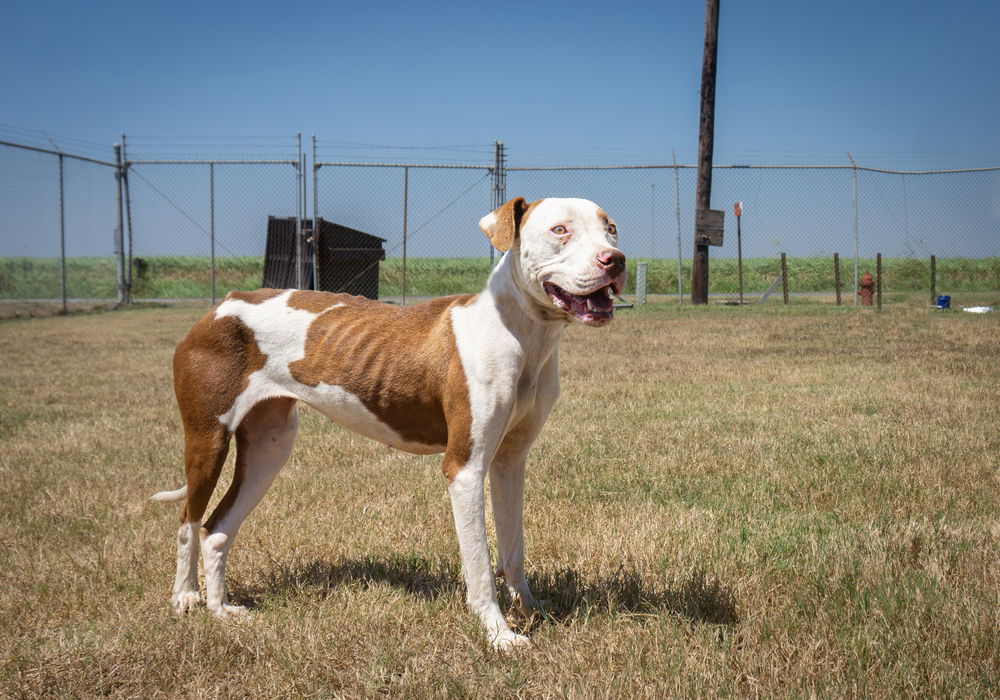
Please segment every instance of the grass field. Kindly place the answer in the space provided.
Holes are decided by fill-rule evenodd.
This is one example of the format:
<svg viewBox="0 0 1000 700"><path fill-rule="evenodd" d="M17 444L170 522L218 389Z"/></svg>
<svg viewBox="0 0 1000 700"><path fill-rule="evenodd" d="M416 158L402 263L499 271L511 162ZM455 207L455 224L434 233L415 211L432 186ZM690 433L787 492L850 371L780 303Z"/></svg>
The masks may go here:
<svg viewBox="0 0 1000 700"><path fill-rule="evenodd" d="M221 623L202 612L178 619L169 611L178 510L148 501L151 493L181 484L181 431L171 392L170 359L174 345L201 312L193 309L141 309L0 322L0 538L4 558L0 596L0 697L665 697L669 696L996 697L1000 694L1000 389L1000 316L928 311L921 302L896 304L883 313L816 305L737 308L652 305L622 312L610 329L569 328L562 345L562 397L530 458L526 512L529 579L546 610L516 627L529 633L534 646L510 657L491 654L464 605L457 548L439 459L399 454L326 423L306 408L293 458L241 532L228 569L232 598L254 610L247 620Z"/></svg>
<svg viewBox="0 0 1000 700"><path fill-rule="evenodd" d="M203 257L148 257L134 270L132 295L136 299L208 299L211 295L210 260ZM487 258L412 258L407 261L406 295L420 297L479 291L490 266ZM58 259L0 258L0 298L13 299L59 298L61 294ZM944 258L937 260L937 287L941 293L1000 291L1000 257L972 259ZM69 258L67 265L68 297L111 299L117 298L115 260L111 258ZM220 298L229 290L253 290L262 283L263 258L257 257L229 257L216 260L216 289ZM883 262L885 290L893 292L929 292L930 278L929 259L887 258ZM832 258L789 258L789 286L793 293L835 291ZM779 257L744 260L744 286L746 293L760 296L781 272ZM648 290L650 294L675 294L677 286L676 260L669 259L648 260ZM730 258L715 258L711 261L710 291L715 294L735 294L739 290L737 261ZM402 258L390 258L380 264L380 296L399 297L403 292ZM853 259L841 260L842 289L848 298L852 297ZM868 269L875 275L875 259L859 259L859 275ZM634 290L636 260L629 260L628 294ZM682 279L689 294L690 261L684 261Z"/></svg>

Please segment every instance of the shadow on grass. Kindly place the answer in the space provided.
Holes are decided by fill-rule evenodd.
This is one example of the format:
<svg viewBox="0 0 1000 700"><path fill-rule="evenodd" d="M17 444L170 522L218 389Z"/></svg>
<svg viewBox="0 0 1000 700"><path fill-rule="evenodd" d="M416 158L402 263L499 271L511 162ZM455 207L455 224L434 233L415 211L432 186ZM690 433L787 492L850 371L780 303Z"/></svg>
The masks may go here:
<svg viewBox="0 0 1000 700"><path fill-rule="evenodd" d="M291 598L306 594L327 595L341 586L358 585L368 588L386 585L401 589L413 596L430 601L444 595L453 595L463 588L458 566L443 562L434 562L422 557L400 555L389 557L340 558L334 561L316 559L307 562L277 563L274 569L264 574L264 583L242 588L230 587L230 597L238 604L252 608L259 607L262 600L270 598Z"/></svg>
<svg viewBox="0 0 1000 700"><path fill-rule="evenodd" d="M529 574L529 585L536 598L543 601L542 617L561 621L575 616L595 613L660 615L666 613L673 614L695 622L732 626L740 622L733 590L700 568L672 581L662 583L645 581L638 571L621 566L615 573L593 577L582 576L573 569L561 569L551 573L543 571Z"/></svg>
<svg viewBox="0 0 1000 700"><path fill-rule="evenodd" d="M532 628L545 620L559 622L575 617L596 614L676 615L691 621L732 627L739 622L735 596L732 589L702 569L696 569L671 581L649 583L638 571L621 566L615 573L587 577L570 568L534 571L529 576L529 584L536 598L544 602L540 615L534 615L527 625ZM229 590L233 602L254 609L267 599L293 598L302 595L327 595L343 585L359 585L367 588L387 585L400 589L412 596L429 601L445 596L464 596L464 585L458 564L411 555L385 557L341 558L334 561L321 559L278 565L264 576L264 583L244 588L237 585ZM511 606L505 589L501 584L499 596L502 610Z"/></svg>

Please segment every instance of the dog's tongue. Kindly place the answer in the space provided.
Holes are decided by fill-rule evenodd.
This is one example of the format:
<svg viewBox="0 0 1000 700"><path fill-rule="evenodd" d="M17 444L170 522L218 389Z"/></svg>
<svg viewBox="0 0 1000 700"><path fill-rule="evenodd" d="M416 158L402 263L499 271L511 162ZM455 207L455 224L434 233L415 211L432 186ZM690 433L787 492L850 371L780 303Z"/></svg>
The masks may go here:
<svg viewBox="0 0 1000 700"><path fill-rule="evenodd" d="M547 285L546 289L556 305L589 325L599 325L609 320L613 313L613 299L608 296L608 287L602 288L588 295L576 295L568 292L554 285Z"/></svg>
<svg viewBox="0 0 1000 700"><path fill-rule="evenodd" d="M609 298L605 290L601 289L586 296L582 296L567 294L567 296L571 302L570 312L581 317L589 313L607 313L611 311L613 307L613 300Z"/></svg>

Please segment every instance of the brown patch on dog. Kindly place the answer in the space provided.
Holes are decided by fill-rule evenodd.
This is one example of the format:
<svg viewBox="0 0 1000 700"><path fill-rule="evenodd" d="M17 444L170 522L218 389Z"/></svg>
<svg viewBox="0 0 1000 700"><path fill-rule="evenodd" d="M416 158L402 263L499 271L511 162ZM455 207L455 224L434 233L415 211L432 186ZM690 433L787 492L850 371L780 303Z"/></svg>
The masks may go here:
<svg viewBox="0 0 1000 700"><path fill-rule="evenodd" d="M395 307L361 298L347 298L344 305L315 318L307 333L304 357L290 364L289 371L296 381L309 386L325 383L338 386L356 396L368 410L409 443L446 446L445 465L460 460L463 467L470 454L471 411L466 380L458 355L451 323L451 308L470 303L475 295L461 295L436 299L415 306ZM451 468L447 466L443 470L451 478Z"/></svg>
<svg viewBox="0 0 1000 700"><path fill-rule="evenodd" d="M615 222L601 209L598 209L596 213L598 217L602 222L606 231L613 235L617 235L617 230Z"/></svg>
<svg viewBox="0 0 1000 700"><path fill-rule="evenodd" d="M267 358L260 351L252 333L243 322L234 317L214 318L214 311L206 314L177 346L173 359L174 387L185 433L185 462L188 490L187 503L180 521L201 520L227 454L231 435L219 419L231 406L239 394L248 387L250 375L264 366ZM257 303L276 296L251 293L232 293L226 297Z"/></svg>
<svg viewBox="0 0 1000 700"><path fill-rule="evenodd" d="M531 210L543 200L538 200L528 205L523 197L518 197L510 200L493 212L495 219L491 227L482 229L496 249L502 252L511 249L519 233Z"/></svg>
<svg viewBox="0 0 1000 700"><path fill-rule="evenodd" d="M290 309L303 310L318 314L323 312L338 304L357 303L365 298L342 293L337 293L306 291L295 291L289 297L286 304Z"/></svg>
<svg viewBox="0 0 1000 700"><path fill-rule="evenodd" d="M448 427L448 442L441 471L450 483L460 470L466 466L471 456L472 441L471 439L472 417L468 391L468 382L457 351L451 357L448 370L448 377L442 401Z"/></svg>
<svg viewBox="0 0 1000 700"><path fill-rule="evenodd" d="M288 290L262 288L257 290L242 292L244 291L231 291L226 295L225 300L237 300L256 305L262 303L282 294Z"/></svg>

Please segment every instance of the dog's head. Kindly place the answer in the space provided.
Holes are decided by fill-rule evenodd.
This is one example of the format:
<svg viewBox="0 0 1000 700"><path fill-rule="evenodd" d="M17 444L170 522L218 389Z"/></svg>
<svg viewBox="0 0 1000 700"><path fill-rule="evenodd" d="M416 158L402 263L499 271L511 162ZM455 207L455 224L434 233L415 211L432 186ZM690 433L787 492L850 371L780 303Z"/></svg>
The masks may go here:
<svg viewBox="0 0 1000 700"><path fill-rule="evenodd" d="M617 226L599 206L589 200L548 198L528 204L523 198L515 198L480 220L480 227L499 251L509 251L526 293L551 313L592 326L604 325L612 320L614 297L622 292L626 279L625 256L617 247Z"/></svg>

